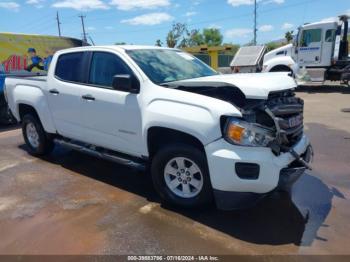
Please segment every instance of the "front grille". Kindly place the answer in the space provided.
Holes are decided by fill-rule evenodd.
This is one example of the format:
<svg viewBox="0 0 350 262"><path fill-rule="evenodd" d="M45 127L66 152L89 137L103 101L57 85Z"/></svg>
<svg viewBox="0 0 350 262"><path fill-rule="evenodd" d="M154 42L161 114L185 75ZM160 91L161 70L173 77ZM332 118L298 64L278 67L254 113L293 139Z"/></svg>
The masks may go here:
<svg viewBox="0 0 350 262"><path fill-rule="evenodd" d="M271 111L276 118L281 129L282 141L282 145L289 147L294 145L302 138L303 132L303 119L304 103L302 99L295 97L294 92L290 91L285 91L283 92L274 92L269 95L266 105ZM258 112L256 121L260 124L265 126L274 127L275 125L273 119L264 111Z"/></svg>

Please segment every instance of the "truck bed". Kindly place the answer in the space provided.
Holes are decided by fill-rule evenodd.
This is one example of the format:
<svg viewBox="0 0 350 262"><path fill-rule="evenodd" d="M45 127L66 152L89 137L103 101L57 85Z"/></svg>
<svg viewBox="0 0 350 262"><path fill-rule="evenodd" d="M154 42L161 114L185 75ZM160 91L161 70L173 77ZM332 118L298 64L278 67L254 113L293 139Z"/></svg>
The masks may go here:
<svg viewBox="0 0 350 262"><path fill-rule="evenodd" d="M35 76L29 75L31 76L15 75L9 75L5 77L7 78L21 80L23 80L28 81L26 80L35 81L42 81L46 82L47 80L47 76Z"/></svg>

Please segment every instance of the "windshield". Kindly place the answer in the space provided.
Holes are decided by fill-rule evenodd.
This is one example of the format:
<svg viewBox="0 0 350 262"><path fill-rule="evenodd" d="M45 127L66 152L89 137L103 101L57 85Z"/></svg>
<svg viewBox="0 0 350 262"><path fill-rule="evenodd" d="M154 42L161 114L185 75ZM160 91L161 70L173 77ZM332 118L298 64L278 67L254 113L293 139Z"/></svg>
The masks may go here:
<svg viewBox="0 0 350 262"><path fill-rule="evenodd" d="M139 49L135 50L126 51L129 55L150 79L153 83L159 84L188 79L217 75L218 73L198 59L191 55L178 50L162 49Z"/></svg>

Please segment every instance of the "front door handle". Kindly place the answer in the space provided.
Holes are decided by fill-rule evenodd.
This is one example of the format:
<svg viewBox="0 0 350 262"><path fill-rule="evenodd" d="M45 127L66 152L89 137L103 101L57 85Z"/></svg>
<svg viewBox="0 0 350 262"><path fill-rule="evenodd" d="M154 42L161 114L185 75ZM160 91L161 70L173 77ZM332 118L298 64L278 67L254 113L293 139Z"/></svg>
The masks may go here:
<svg viewBox="0 0 350 262"><path fill-rule="evenodd" d="M49 92L54 95L58 95L59 93L60 92L56 89L50 89Z"/></svg>
<svg viewBox="0 0 350 262"><path fill-rule="evenodd" d="M84 100L93 101L95 100L95 97L91 96L93 95L86 94L88 95L83 95L82 97Z"/></svg>

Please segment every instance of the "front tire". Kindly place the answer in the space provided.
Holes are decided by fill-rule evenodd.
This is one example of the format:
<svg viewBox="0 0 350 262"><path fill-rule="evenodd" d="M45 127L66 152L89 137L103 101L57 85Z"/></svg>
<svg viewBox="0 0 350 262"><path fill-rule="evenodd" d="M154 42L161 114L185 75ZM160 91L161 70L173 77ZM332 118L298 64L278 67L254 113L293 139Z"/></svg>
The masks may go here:
<svg viewBox="0 0 350 262"><path fill-rule="evenodd" d="M22 131L24 139L28 147L31 154L37 156L42 156L51 153L54 147L53 141L45 131L42 126L41 122L37 117L30 114L28 114L23 117L22 122Z"/></svg>
<svg viewBox="0 0 350 262"><path fill-rule="evenodd" d="M164 201L174 205L189 208L202 206L208 204L212 201L212 190L206 158L204 153L195 147L183 144L174 144L160 149L155 155L152 161L151 171L153 183L156 190Z"/></svg>

